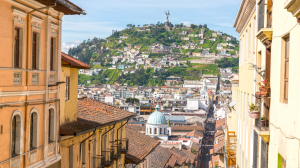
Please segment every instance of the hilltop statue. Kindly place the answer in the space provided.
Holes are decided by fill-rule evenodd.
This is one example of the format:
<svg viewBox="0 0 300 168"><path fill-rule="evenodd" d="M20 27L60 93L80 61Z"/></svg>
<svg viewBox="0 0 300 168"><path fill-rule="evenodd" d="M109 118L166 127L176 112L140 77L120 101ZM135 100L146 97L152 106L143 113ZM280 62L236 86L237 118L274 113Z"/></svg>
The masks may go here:
<svg viewBox="0 0 300 168"><path fill-rule="evenodd" d="M171 29L169 25L169 19L168 18L170 14L169 11L165 11L166 16L165 27L167 31L170 31Z"/></svg>
<svg viewBox="0 0 300 168"><path fill-rule="evenodd" d="M168 23L169 23L169 22L168 18L170 14L169 11L165 11L166 17L166 21L164 22Z"/></svg>

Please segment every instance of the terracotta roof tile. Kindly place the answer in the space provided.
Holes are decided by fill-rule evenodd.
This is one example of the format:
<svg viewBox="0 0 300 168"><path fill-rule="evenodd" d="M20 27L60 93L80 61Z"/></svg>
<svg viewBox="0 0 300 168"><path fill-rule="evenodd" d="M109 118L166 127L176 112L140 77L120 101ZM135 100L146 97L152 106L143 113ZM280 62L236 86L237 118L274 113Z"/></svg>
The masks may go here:
<svg viewBox="0 0 300 168"><path fill-rule="evenodd" d="M126 133L128 141L129 140L128 144L129 143L128 151L125 156L126 158L137 164L138 163L142 160L149 154L153 151L154 148L157 148L160 142L151 137L140 133L129 128L126 128Z"/></svg>
<svg viewBox="0 0 300 168"><path fill-rule="evenodd" d="M164 148L160 146L159 146L157 147L156 147L154 151L151 154L151 163L152 167L159 168L164 168L168 162L170 158L172 155L172 154L169 150Z"/></svg>
<svg viewBox="0 0 300 168"><path fill-rule="evenodd" d="M186 134L186 136L192 136L197 138L202 137L203 137L203 133L199 131L195 130L192 131Z"/></svg>
<svg viewBox="0 0 300 168"><path fill-rule="evenodd" d="M78 60L69 55L62 52L61 55L61 59L65 61L70 65L77 68L82 69L89 69L92 67L90 66L89 65Z"/></svg>
<svg viewBox="0 0 300 168"><path fill-rule="evenodd" d="M175 153L178 158L180 158L180 162L178 163L182 163L178 165L182 165L184 162L188 161L188 155L177 148L173 147L170 149L173 153Z"/></svg>
<svg viewBox="0 0 300 168"><path fill-rule="evenodd" d="M82 99L78 99L78 104L77 115L78 119L88 120L89 121L98 123L100 125L107 124L111 122L122 120L130 117L134 117L135 115L136 114L121 109L115 106L113 106L88 98L84 98Z"/></svg>
<svg viewBox="0 0 300 168"><path fill-rule="evenodd" d="M175 166L177 159L176 155L174 154L172 154L172 155L168 161L168 162L165 167L166 168L171 168L175 167Z"/></svg>
<svg viewBox="0 0 300 168"><path fill-rule="evenodd" d="M146 126L144 125L141 126L140 124L128 124L127 127L136 131L143 132L141 131L145 132L146 130Z"/></svg>
<svg viewBox="0 0 300 168"><path fill-rule="evenodd" d="M191 131L195 130L199 131L203 131L205 129L201 126L197 126L191 125L193 126L185 125L172 125L171 127L173 132L173 130L175 130L180 131L178 130L185 131Z"/></svg>
<svg viewBox="0 0 300 168"><path fill-rule="evenodd" d="M225 118L218 120L216 120L216 128L221 127L219 126L225 125Z"/></svg>
<svg viewBox="0 0 300 168"><path fill-rule="evenodd" d="M193 163L194 163L196 159L196 155L189 151L182 149L181 151L185 153L186 155L187 153L188 160L189 158L188 162Z"/></svg>
<svg viewBox="0 0 300 168"><path fill-rule="evenodd" d="M63 135L75 135L81 132L87 131L94 128L107 124L111 122L117 121L131 117L135 117L135 114L121 109L117 107L108 105L104 103L88 98L84 98L82 99L78 99L77 117L77 121L71 122L60 126L60 134Z"/></svg>

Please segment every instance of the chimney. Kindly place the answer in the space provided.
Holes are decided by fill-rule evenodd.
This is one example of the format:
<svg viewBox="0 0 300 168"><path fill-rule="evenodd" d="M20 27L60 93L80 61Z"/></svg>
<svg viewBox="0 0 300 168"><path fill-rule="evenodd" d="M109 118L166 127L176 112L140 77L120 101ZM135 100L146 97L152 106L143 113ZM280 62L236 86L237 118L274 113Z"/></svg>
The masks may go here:
<svg viewBox="0 0 300 168"><path fill-rule="evenodd" d="M182 144L183 143L179 142L179 150L182 150Z"/></svg>

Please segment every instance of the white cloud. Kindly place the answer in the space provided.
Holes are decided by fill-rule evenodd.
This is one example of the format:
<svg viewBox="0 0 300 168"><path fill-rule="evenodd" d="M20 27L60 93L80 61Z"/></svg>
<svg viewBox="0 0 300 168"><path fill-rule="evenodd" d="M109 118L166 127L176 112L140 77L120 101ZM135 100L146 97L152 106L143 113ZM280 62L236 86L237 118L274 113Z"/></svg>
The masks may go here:
<svg viewBox="0 0 300 168"><path fill-rule="evenodd" d="M68 44L80 44L81 42L81 40L76 40L72 41L66 43Z"/></svg>
<svg viewBox="0 0 300 168"><path fill-rule="evenodd" d="M76 45L74 44L67 45L66 43L62 43L61 50L62 52L67 53L68 53L68 51L72 46L72 48Z"/></svg>

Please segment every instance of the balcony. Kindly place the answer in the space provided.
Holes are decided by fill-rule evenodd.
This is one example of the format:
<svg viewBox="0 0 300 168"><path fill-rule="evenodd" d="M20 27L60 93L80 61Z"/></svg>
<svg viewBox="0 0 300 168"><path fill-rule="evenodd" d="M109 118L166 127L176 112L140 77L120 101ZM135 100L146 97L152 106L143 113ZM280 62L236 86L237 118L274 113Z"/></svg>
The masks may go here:
<svg viewBox="0 0 300 168"><path fill-rule="evenodd" d="M124 140L122 140L121 143L121 151L122 153L126 153L128 150L128 139Z"/></svg>
<svg viewBox="0 0 300 168"><path fill-rule="evenodd" d="M231 131L227 131L227 135L226 148L227 167L236 167L236 149L237 139L237 135L235 135L235 132Z"/></svg>
<svg viewBox="0 0 300 168"><path fill-rule="evenodd" d="M98 155L95 157L92 158L95 160L97 166L95 167L98 168L104 168L105 157L102 155Z"/></svg>
<svg viewBox="0 0 300 168"><path fill-rule="evenodd" d="M286 0L286 2L284 4L284 9L287 9L288 12L291 12L294 17L299 18L300 14L300 9L299 11L300 4L300 0Z"/></svg>
<svg viewBox="0 0 300 168"><path fill-rule="evenodd" d="M261 104L261 102L262 100L264 101L263 103L264 113L265 119L263 121L265 122L262 122L262 118L255 119L255 124L254 129L257 133L258 135L262 137L263 140L267 143L269 143L270 132L269 125L269 106L270 98L264 98L264 99L256 99L257 103L257 104ZM260 114L262 111L261 106L260 108Z"/></svg>
<svg viewBox="0 0 300 168"><path fill-rule="evenodd" d="M106 157L105 156L104 166L107 167L111 166L114 162L114 150L110 150L112 151L101 151L106 154L105 155Z"/></svg>
<svg viewBox="0 0 300 168"><path fill-rule="evenodd" d="M122 156L121 155L122 144L121 143L119 144L120 145L114 146L116 153L114 155L114 159L118 159Z"/></svg>
<svg viewBox="0 0 300 168"><path fill-rule="evenodd" d="M258 32L256 36L263 44L267 46L272 40L272 36L273 28L261 28L259 32Z"/></svg>

